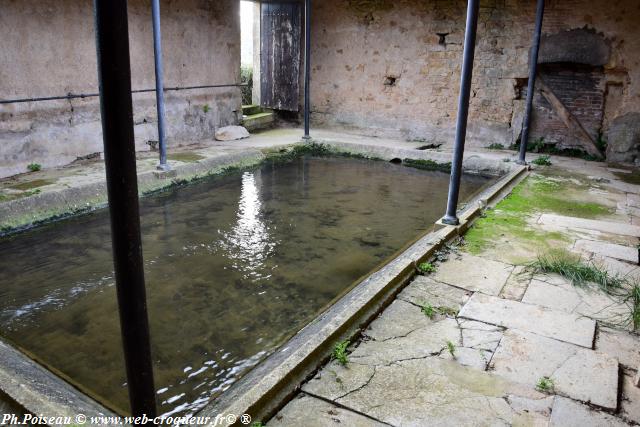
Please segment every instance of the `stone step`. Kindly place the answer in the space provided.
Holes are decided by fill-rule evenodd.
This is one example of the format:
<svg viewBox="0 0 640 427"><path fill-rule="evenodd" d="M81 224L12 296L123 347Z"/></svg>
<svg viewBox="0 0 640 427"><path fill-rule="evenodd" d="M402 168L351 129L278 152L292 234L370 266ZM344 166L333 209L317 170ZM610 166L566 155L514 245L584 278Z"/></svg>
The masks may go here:
<svg viewBox="0 0 640 427"><path fill-rule="evenodd" d="M612 427L623 427L629 425L622 420L604 412L594 410L588 406L563 397L557 396L554 401L549 427L599 427L603 426Z"/></svg>
<svg viewBox="0 0 640 427"><path fill-rule="evenodd" d="M626 223L596 220L580 218L551 214L543 214L538 221L539 224L555 228L561 229L565 228L589 231L594 231L633 237L640 237L640 227Z"/></svg>
<svg viewBox="0 0 640 427"><path fill-rule="evenodd" d="M542 306L550 309L572 313L607 322L619 322L629 315L629 307L623 301L618 301L597 288L575 286L563 280L552 283L534 278L530 283L521 302L524 303ZM547 279L543 275L542 279Z"/></svg>
<svg viewBox="0 0 640 427"><path fill-rule="evenodd" d="M504 327L522 330L588 348L592 348L594 340L596 321L581 316L581 315L554 310L536 305L523 303L491 296L475 293L459 313L459 317L465 318Z"/></svg>
<svg viewBox="0 0 640 427"><path fill-rule="evenodd" d="M253 131L270 127L275 121L275 115L273 111L266 111L261 113L245 116L243 116L243 125L248 131Z"/></svg>
<svg viewBox="0 0 640 427"><path fill-rule="evenodd" d="M258 105L253 104L249 105L243 105L242 108L243 115L249 116L252 115L258 114L263 112L262 108Z"/></svg>
<svg viewBox="0 0 640 427"><path fill-rule="evenodd" d="M471 291L476 291L491 295L498 295L510 276L514 268L512 265L463 253L457 256L452 257L446 262L439 265L437 271L431 276L434 280Z"/></svg>
<svg viewBox="0 0 640 427"><path fill-rule="evenodd" d="M580 239L575 242L574 248L581 251L588 252L607 257L634 263L639 263L639 253L637 248L599 241L588 240L584 239Z"/></svg>

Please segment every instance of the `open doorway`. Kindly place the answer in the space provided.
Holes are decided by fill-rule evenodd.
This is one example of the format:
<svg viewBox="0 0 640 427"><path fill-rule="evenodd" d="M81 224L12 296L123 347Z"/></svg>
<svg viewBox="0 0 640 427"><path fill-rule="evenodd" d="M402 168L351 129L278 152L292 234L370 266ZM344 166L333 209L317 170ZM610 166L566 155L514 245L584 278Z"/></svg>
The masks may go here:
<svg viewBox="0 0 640 427"><path fill-rule="evenodd" d="M242 88L242 105L250 105L254 103L252 98L254 65L254 12L255 6L253 2L249 1L240 1L240 8L241 36L241 83L249 85Z"/></svg>
<svg viewBox="0 0 640 427"><path fill-rule="evenodd" d="M242 124L250 131L268 128L275 123L276 115L281 118L294 116L297 120L297 114L299 110L301 43L302 24L301 19L302 8L299 3L288 0L260 1L249 1L241 0L240 4L241 22L241 68L242 82L248 85L242 88L243 115Z"/></svg>

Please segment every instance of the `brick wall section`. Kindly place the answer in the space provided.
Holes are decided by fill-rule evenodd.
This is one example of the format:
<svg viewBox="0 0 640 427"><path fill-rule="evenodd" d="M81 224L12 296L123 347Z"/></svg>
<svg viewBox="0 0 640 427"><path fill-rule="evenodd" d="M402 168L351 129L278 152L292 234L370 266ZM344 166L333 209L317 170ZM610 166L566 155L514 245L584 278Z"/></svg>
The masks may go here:
<svg viewBox="0 0 640 427"><path fill-rule="evenodd" d="M602 129L604 105L605 77L603 70L578 68L560 65L549 67L541 67L540 77L562 102L563 104L581 124L594 140L597 140ZM550 105L543 96L537 93L534 102L536 109L531 132L531 141L543 137L546 142L559 144L565 148L580 148L580 144L575 141L565 125L553 111Z"/></svg>
<svg viewBox="0 0 640 427"><path fill-rule="evenodd" d="M452 142L456 116L466 7L465 0L327 0L314 3L312 28L312 107L314 122L321 124L352 126L365 129L372 134L381 134L448 144ZM481 4L471 101L469 145L486 145L493 142L510 144L512 120L523 104L516 97L518 84L526 83L528 54L534 25L535 0L484 0ZM612 79L622 86L619 100L606 104L615 105L616 111L606 113L612 117L626 112L640 110L640 33L637 23L640 18L640 3L635 0L548 0L543 31L548 34L586 26L602 33L612 44L611 62L604 69L605 80ZM396 78L394 86L385 85L388 76ZM438 33L447 34L442 45Z"/></svg>

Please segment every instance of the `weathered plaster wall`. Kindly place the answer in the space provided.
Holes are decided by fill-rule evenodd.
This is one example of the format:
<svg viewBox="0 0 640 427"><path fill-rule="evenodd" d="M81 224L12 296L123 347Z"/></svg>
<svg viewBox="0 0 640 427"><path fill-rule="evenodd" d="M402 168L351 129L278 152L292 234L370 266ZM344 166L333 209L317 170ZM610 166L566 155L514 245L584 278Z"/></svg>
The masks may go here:
<svg viewBox="0 0 640 427"><path fill-rule="evenodd" d="M393 134L409 139L448 144L453 141L466 10L466 0L327 0L314 3L312 26L312 109L315 122L365 128L373 134ZM527 63L534 23L535 0L482 0L481 4L472 93L468 140L470 145L509 144L513 141L515 124L521 122L522 89L528 77ZM640 3L636 0L548 0L543 30L546 35L586 26L602 34L611 44L611 56L604 68L605 101L604 128L616 117L640 109Z"/></svg>
<svg viewBox="0 0 640 427"><path fill-rule="evenodd" d="M92 0L0 0L0 99L6 99L97 92L97 72ZM165 87L239 83L240 45L239 1L235 0L161 0L165 78ZM66 164L78 158L102 151L101 129L98 98L0 105L0 177L26 171L26 165L32 162L39 163L46 167ZM236 123L241 102L239 88L223 88L165 92L169 145L184 144L212 137L216 127ZM128 4L132 76L132 88L137 89L155 88L150 0L130 0ZM147 142L157 140L155 93L133 95L136 144L138 150L149 150Z"/></svg>

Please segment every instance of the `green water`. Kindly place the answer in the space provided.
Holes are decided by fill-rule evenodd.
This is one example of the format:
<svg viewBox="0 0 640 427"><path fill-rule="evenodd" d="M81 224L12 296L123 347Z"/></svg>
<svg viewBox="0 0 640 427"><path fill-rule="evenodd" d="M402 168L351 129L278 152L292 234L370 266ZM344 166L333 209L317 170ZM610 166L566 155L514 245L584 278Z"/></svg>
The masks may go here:
<svg viewBox="0 0 640 427"><path fill-rule="evenodd" d="M283 165L266 165L257 170L217 178L142 199L141 215L153 358L159 412L165 414L192 414L223 391L317 315L321 309L363 275L429 228L444 211L449 175L380 162L335 158L303 158ZM113 278L108 211L102 210L0 240L0 331L3 336L110 407L124 413L129 411ZM482 177L463 177L461 201L488 182Z"/></svg>

